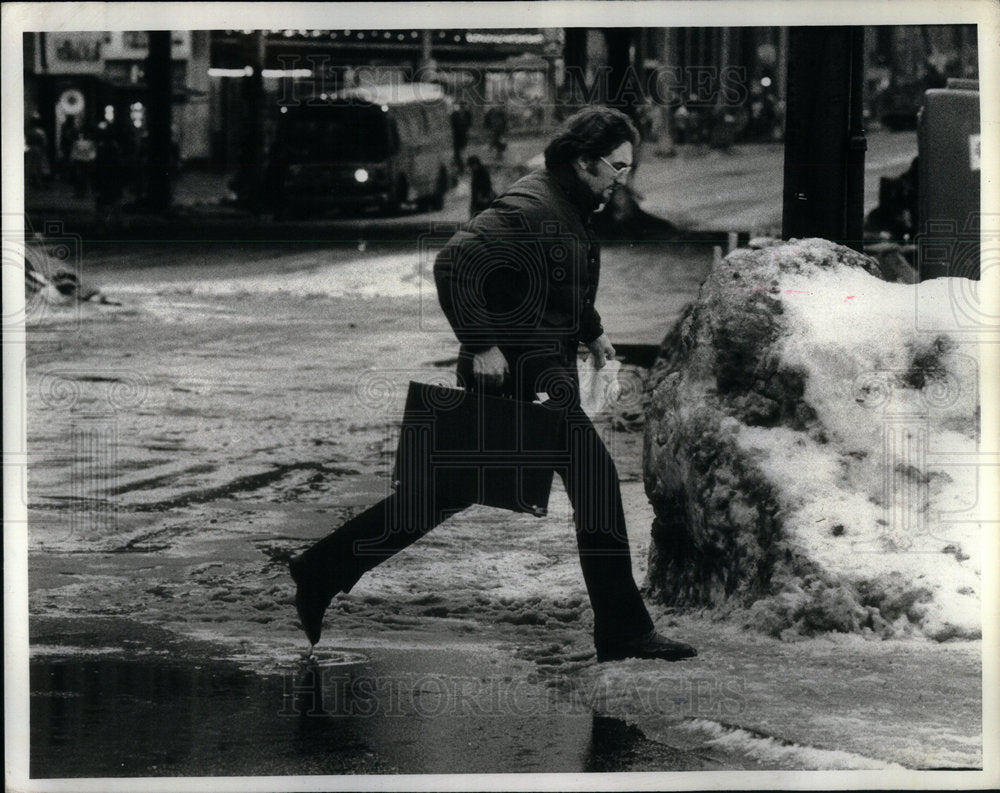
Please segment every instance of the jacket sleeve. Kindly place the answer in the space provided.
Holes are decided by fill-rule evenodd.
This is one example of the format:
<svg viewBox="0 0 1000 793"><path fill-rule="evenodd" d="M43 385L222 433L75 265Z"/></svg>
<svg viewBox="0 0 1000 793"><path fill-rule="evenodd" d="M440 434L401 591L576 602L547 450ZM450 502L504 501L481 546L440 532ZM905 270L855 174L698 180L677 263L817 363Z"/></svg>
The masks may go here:
<svg viewBox="0 0 1000 793"><path fill-rule="evenodd" d="M498 330L488 323L474 322L475 289L476 285L473 264L475 260L474 250L476 243L474 235L466 231L458 231L435 258L433 272L440 306L460 343L474 353L490 348L498 342ZM484 317L488 317L488 312L483 312Z"/></svg>
<svg viewBox="0 0 1000 793"><path fill-rule="evenodd" d="M537 327L537 309L532 305L529 275L531 269L518 245L508 238L487 236L477 232L459 231L435 258L434 273L439 302L458 340L470 351L477 352L514 341L529 329Z"/></svg>
<svg viewBox="0 0 1000 793"><path fill-rule="evenodd" d="M601 318L595 307L596 296L600 277L600 250L597 242L591 237L588 252L588 281L589 285L581 317L579 341L588 344L600 337L604 332Z"/></svg>
<svg viewBox="0 0 1000 793"><path fill-rule="evenodd" d="M585 344L589 344L604 334L604 330L601 319L599 314L593 305L593 299L589 299L584 309L583 315L581 319L581 327L580 340Z"/></svg>

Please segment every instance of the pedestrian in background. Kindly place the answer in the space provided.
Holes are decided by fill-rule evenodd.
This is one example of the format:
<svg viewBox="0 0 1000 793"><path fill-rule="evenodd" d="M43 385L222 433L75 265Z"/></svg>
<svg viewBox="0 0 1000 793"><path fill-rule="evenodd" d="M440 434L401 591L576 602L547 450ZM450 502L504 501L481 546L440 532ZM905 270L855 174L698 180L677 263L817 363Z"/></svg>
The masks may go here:
<svg viewBox="0 0 1000 793"><path fill-rule="evenodd" d="M91 189L97 153L96 145L89 127L84 127L79 133L71 148L70 155L70 162L73 175L74 192L75 198L85 198Z"/></svg>
<svg viewBox="0 0 1000 793"><path fill-rule="evenodd" d="M30 119L25 132L25 176L27 185L31 187L45 187L51 182L52 173L48 150L48 138L40 116L35 112Z"/></svg>
<svg viewBox="0 0 1000 793"><path fill-rule="evenodd" d="M588 107L568 119L545 149L545 167L520 179L451 238L435 261L434 272L440 304L459 341L458 382L468 388L533 402L543 393L562 410L560 437L551 453L572 505L581 566L594 615L594 638L598 662L635 657L674 661L697 655L694 647L658 635L634 580L618 476L613 460L581 404L576 350L583 342L598 369L616 354L594 305L599 278L600 252L591 227L591 215L602 208L632 168L638 133L626 115L606 107ZM353 518L289 562L296 588L295 603L302 626L311 644L320 640L325 609L338 592L349 592L362 575L410 545L452 515L469 506L468 496L456 493L448 481L435 481L430 504L423 504L402 489Z"/></svg>
<svg viewBox="0 0 1000 793"><path fill-rule="evenodd" d="M453 143L453 160L458 173L464 173L465 167L465 150L468 144L468 135L472 120L470 111L467 105L461 101L456 104L450 115Z"/></svg>
<svg viewBox="0 0 1000 793"><path fill-rule="evenodd" d="M73 145L78 138L79 132L74 116L67 116L59 130L59 143L61 178L66 182L73 182L73 170L71 160L71 154Z"/></svg>
<svg viewBox="0 0 1000 793"><path fill-rule="evenodd" d="M120 147L113 128L104 121L99 127L95 161L94 178L95 205L98 227L101 231L112 230L120 226L121 218L121 206L125 180L124 165Z"/></svg>
<svg viewBox="0 0 1000 793"><path fill-rule="evenodd" d="M488 207L494 199L495 195L490 174L488 170L478 156L473 155L468 158L468 162L470 173L470 218L473 218Z"/></svg>
<svg viewBox="0 0 1000 793"><path fill-rule="evenodd" d="M135 143L134 149L133 170L132 174L133 178L131 188L137 204L142 205L146 203L148 195L148 166L150 146L148 129L140 130Z"/></svg>
<svg viewBox="0 0 1000 793"><path fill-rule="evenodd" d="M493 149L497 161L502 161L508 144L504 139L508 125L508 116L505 108L501 105L493 105L485 114L484 121L489 137L489 145Z"/></svg>

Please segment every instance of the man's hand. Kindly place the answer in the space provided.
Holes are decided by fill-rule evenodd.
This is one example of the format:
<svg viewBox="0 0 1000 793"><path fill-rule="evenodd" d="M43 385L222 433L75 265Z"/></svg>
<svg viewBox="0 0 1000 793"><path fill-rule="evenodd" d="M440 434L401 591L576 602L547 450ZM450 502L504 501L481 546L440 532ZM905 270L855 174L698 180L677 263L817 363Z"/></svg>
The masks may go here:
<svg viewBox="0 0 1000 793"><path fill-rule="evenodd" d="M486 350L475 354L473 358L473 372L476 380L485 389L499 390L509 372L508 362L503 354L496 345Z"/></svg>
<svg viewBox="0 0 1000 793"><path fill-rule="evenodd" d="M616 354L615 350L606 334L602 335L587 345L590 351L593 356L595 369L603 368L607 360L614 359Z"/></svg>

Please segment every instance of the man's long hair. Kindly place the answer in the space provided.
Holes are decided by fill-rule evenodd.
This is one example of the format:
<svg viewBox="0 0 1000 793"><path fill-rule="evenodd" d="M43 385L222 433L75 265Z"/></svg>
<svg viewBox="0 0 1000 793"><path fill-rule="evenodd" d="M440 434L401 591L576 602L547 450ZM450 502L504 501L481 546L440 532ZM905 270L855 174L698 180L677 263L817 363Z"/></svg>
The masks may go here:
<svg viewBox="0 0 1000 793"><path fill-rule="evenodd" d="M630 142L634 147L638 145L639 133L630 119L623 113L615 109L603 106L590 106L582 109L565 120L547 146L544 153L546 167L551 168L572 163L579 156L594 159L605 156L623 143Z"/></svg>

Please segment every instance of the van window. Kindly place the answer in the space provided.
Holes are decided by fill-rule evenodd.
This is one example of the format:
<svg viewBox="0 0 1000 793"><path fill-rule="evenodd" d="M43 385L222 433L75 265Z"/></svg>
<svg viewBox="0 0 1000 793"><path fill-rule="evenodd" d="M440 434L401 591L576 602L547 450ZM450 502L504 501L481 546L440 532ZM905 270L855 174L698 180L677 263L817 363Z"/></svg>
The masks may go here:
<svg viewBox="0 0 1000 793"><path fill-rule="evenodd" d="M320 107L304 106L285 117L286 150L289 162L333 162L346 160L375 161L384 159L390 155L392 148L391 133L385 114L376 106L343 104Z"/></svg>

